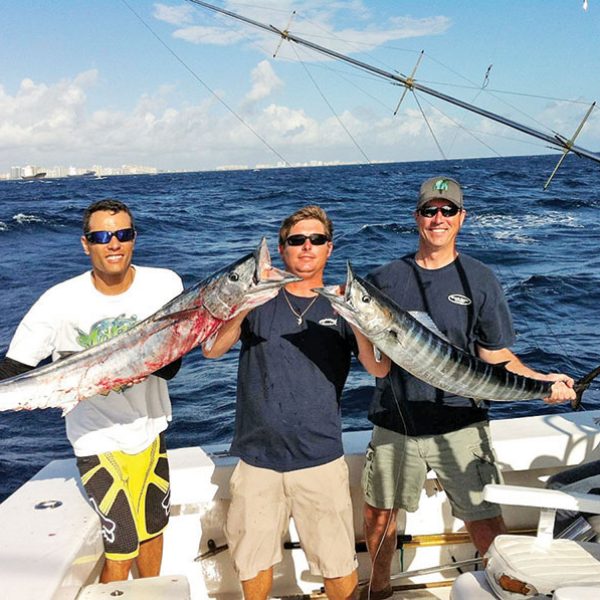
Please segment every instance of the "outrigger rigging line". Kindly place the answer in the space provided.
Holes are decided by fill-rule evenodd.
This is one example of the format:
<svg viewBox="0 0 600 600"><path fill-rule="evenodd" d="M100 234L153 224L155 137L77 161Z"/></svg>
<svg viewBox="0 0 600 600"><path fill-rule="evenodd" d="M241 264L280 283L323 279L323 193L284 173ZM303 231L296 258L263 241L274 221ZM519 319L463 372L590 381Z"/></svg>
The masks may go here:
<svg viewBox="0 0 600 600"><path fill-rule="evenodd" d="M411 77L405 77L379 68L299 37L289 32L287 28L283 31L274 26L259 22L244 16L213 5L201 0L187 0L190 2L249 24L280 36L284 40L290 41L312 49L318 52L337 59L369 72L394 81L401 84L408 90L416 90L457 106L546 142L552 146L561 150L565 155L570 152L600 163L600 155L572 143L575 136L570 140L558 133L548 134L448 95L418 83ZM589 116L589 111L584 120Z"/></svg>

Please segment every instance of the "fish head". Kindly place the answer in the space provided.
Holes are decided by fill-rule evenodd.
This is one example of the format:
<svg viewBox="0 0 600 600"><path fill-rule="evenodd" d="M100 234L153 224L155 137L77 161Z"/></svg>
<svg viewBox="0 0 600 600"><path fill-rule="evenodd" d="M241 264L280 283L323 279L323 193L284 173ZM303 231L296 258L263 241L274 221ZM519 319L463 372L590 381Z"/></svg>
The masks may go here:
<svg viewBox="0 0 600 600"><path fill-rule="evenodd" d="M228 320L244 310L248 310L264 303L276 296L280 289L287 284L300 280L298 277L272 266L270 254L264 237L255 251L233 263L216 274L210 286L208 286L203 298L203 306L214 316L224 320Z"/></svg>
<svg viewBox="0 0 600 600"><path fill-rule="evenodd" d="M346 282L344 286L328 286L314 290L329 300L335 310L346 320L357 327L368 337L373 337L387 329L391 320L391 316L388 310L378 301L377 290L373 285L356 275L350 263L348 262Z"/></svg>

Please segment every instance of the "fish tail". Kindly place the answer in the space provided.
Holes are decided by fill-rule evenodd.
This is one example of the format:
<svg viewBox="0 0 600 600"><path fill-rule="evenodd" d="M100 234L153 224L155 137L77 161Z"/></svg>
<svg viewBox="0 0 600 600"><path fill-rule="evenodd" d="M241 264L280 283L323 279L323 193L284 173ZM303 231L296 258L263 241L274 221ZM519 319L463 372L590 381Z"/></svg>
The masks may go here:
<svg viewBox="0 0 600 600"><path fill-rule="evenodd" d="M591 383L600 373L600 365L585 375L575 383L574 388L576 394L576 399L572 400L571 405L573 410L581 410L582 406L581 403L583 394L589 387Z"/></svg>

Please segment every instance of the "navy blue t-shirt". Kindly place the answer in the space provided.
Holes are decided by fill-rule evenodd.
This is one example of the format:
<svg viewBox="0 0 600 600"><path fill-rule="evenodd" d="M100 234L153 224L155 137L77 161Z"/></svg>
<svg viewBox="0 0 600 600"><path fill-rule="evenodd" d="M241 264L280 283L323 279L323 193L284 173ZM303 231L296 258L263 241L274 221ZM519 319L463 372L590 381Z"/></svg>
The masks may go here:
<svg viewBox="0 0 600 600"><path fill-rule="evenodd" d="M453 345L472 354L476 354L476 345L492 351L511 346L515 339L510 312L500 284L489 268L472 257L462 254L452 263L439 269L424 269L417 264L413 253L379 268L369 275L369 280L405 310L426 312L438 328ZM393 363L389 376L378 380L369 412L369 419L376 425L411 436L440 434L458 430L465 426L488 419L485 402L480 408L470 399L448 393L425 383Z"/></svg>
<svg viewBox="0 0 600 600"><path fill-rule="evenodd" d="M238 377L235 431L231 452L251 465L283 472L321 465L342 456L340 397L349 371L352 352L356 353L356 341L351 329L341 317L335 313L327 300L319 296L305 313L302 325L298 322L281 291L274 299L252 310L242 324ZM296 313L302 314L314 299L286 294Z"/></svg>

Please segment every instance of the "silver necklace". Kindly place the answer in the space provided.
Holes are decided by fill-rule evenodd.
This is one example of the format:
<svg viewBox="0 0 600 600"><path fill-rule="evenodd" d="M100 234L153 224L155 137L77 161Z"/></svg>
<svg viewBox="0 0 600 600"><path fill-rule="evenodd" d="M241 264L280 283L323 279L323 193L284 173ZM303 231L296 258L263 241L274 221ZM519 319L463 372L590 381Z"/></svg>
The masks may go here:
<svg viewBox="0 0 600 600"><path fill-rule="evenodd" d="M318 295L313 298L313 299L305 309L305 310L299 313L294 309L288 297L287 293L285 289L283 291L284 297L292 313L295 315L298 325L302 325L304 316L312 306L318 298Z"/></svg>

